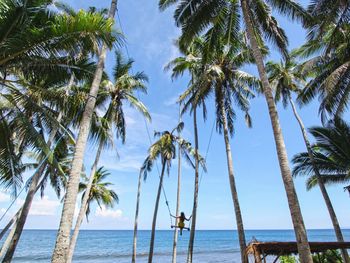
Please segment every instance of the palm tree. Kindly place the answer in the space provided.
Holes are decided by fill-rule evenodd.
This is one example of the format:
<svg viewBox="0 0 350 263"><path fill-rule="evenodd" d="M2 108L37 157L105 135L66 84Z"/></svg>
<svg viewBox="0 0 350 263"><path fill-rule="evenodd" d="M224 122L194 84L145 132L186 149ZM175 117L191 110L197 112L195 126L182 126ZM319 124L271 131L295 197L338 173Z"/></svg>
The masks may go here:
<svg viewBox="0 0 350 263"><path fill-rule="evenodd" d="M190 83L194 83L197 76L195 76L200 74L200 69L203 67L202 60L199 56L199 47L203 45L203 40L199 38L187 48L184 53L185 57L179 57L170 62L166 67L166 70L172 68L172 79L176 78L180 75L182 75L185 71L189 71L191 78ZM199 182L199 163L197 157L195 160L195 173L194 194L192 214L192 218L191 222L189 243L188 254L188 260L192 260L193 251L195 234L198 202ZM194 129L195 151L199 153L198 139L197 116L197 105L192 105L193 117ZM181 160L179 155L178 166L178 184L177 197L176 216L179 216L180 186L181 166ZM176 263L177 240L178 238L178 229L175 227L174 234L172 262ZM182 113L181 110L181 101L180 103L180 117ZM205 108L204 104L202 108Z"/></svg>
<svg viewBox="0 0 350 263"><path fill-rule="evenodd" d="M174 17L177 24L182 27L182 46L187 45L196 36L205 30L210 30L209 42L214 42L219 34L225 35L227 40L232 41L238 39L238 34L241 23L241 13L246 29L247 37L249 41L257 67L266 101L272 126L282 178L287 196L290 211L295 232L301 263L312 262L311 252L303 219L299 203L290 169L282 131L279 122L278 114L264 64L264 56L261 48L265 39L276 45L283 55L287 55L287 38L283 30L279 27L276 19L272 16L271 11L272 7L283 14L295 19L308 19L307 14L301 6L291 0L279 1L281 0L268 0L269 5L264 1L257 1L247 0L233 1L223 0L219 1L213 0L199 0L194 3L190 0L180 1L177 7ZM160 0L160 8L164 9L170 5L179 2L175 0Z"/></svg>
<svg viewBox="0 0 350 263"><path fill-rule="evenodd" d="M111 47L117 36L111 33L112 22L106 19L100 14L90 12L80 11L74 14L56 13L52 7L52 1L3 0L0 4L0 44L2 47L0 53L0 80L6 82L11 80L5 77L11 75L38 76L50 74L54 74L58 77L68 73L72 70L77 71L83 61L79 55L82 52L87 52L93 50L100 41Z"/></svg>
<svg viewBox="0 0 350 263"><path fill-rule="evenodd" d="M92 122L91 134L92 140L98 142L98 147L95 160L92 166L88 184L87 185L86 192L88 194L93 184L94 176L96 171L101 154L104 148L113 145L113 139L111 135L112 131L115 130L117 139L119 136L124 144L126 135L125 129L126 129L123 107L124 101L128 101L131 106L135 108L149 120L151 119L147 109L142 102L137 99L134 93L138 91L146 92L145 82L147 81L147 76L142 72L137 72L135 75L130 73L134 61L130 59L126 62L118 51L116 54L116 65L114 69L114 83L107 81L103 83L106 87L105 89L100 92L103 99L100 103L103 105L108 102L107 110L102 118L94 117L99 121L95 122ZM67 263L71 262L79 232L80 226L83 220L84 215L88 208L88 195L85 195L85 198L83 198L79 213L75 226L73 234L71 238L69 252L66 261Z"/></svg>
<svg viewBox="0 0 350 263"><path fill-rule="evenodd" d="M37 160L36 171L34 175L30 178L26 184L30 186L26 199L28 203L24 203L17 213L13 220L14 225L12 229L1 247L0 256L4 260L9 260L7 258L10 250L15 250L14 244L16 245L20 237L23 227L22 222L26 220L32 201L28 196L30 196L34 193L40 191L42 197L44 197L44 191L49 180L58 198L60 198L61 193L66 184L66 179L65 174L69 171L71 159L70 158L74 144L67 135L59 135L59 139L55 141L55 143L49 155L56 160L58 164L54 165L49 162L46 163L41 154L33 153L31 154L27 153L28 157ZM40 181L36 186L35 190L31 192L32 182L40 169L42 172ZM22 218L24 213L26 216Z"/></svg>
<svg viewBox="0 0 350 263"><path fill-rule="evenodd" d="M308 130L316 140L316 142L312 147L316 164L319 169L321 177L322 177L324 184L346 184L345 189L349 190L348 181L349 183L350 159L350 127L348 123L339 119L337 119L328 123L326 127L314 127ZM292 161L294 164L293 175L297 176L302 175L310 176L309 177L306 184L308 191L319 184L315 175L311 161L307 152L296 154Z"/></svg>
<svg viewBox="0 0 350 263"><path fill-rule="evenodd" d="M211 54L207 56L203 70L197 78L195 83L182 95L183 99L187 97L187 102L184 107L185 109L191 105L197 105L201 103L213 93L215 97L217 130L221 133L223 131L226 152L229 180L234 209L237 225L242 262L247 262L245 250L246 248L246 243L243 222L234 175L231 145L230 144L230 136L232 137L234 130L234 121L236 114L233 106L234 102L238 108L244 112L248 126L252 124L248 113L249 107L249 99L254 96L252 90L259 87L259 81L254 77L240 70L241 67L250 62L251 59L250 50L245 47L243 43L237 43L233 45L222 48L226 42L222 42L216 49L212 50ZM192 256L189 252L188 262L192 262Z"/></svg>
<svg viewBox="0 0 350 263"><path fill-rule="evenodd" d="M271 62L267 62L266 69L269 75L269 80L274 90L276 103L281 99L284 107L287 107L289 101L295 117L300 127L306 148L315 174L317 178L318 184L327 207L338 242L344 242L344 240L339 223L332 204L324 184L319 170L316 164L313 151L305 127L293 101L291 93L294 92L298 94L300 93L302 85L305 81L307 76L300 71L296 62L292 58L288 58L285 62L277 63ZM350 262L348 254L346 250L342 250L342 255L345 262Z"/></svg>
<svg viewBox="0 0 350 263"><path fill-rule="evenodd" d="M113 208L115 203L118 203L119 200L117 195L114 190L108 189L113 184L109 182L103 182L110 174L104 167L99 167L95 172L92 186L90 188L88 202L86 205L87 207L85 213L87 219L89 217L91 204L95 201L99 206L102 210L102 206L108 208ZM87 194L88 196L88 180L89 179L85 178L85 182L81 182L79 185L79 192L82 192L82 201Z"/></svg>
<svg viewBox="0 0 350 263"><path fill-rule="evenodd" d="M104 65L108 46L106 44L102 44L101 50L100 50L96 69L89 94L89 97L86 103L82 119L80 126L73 159L72 166L66 191L60 224L56 240L55 248L53 253L51 263L57 263L64 262L69 251L70 235L78 191L81 170L83 165L83 158L89 133L92 115L95 107L96 99L101 81L102 76L104 69ZM112 0L108 16L111 27L113 24L113 20L117 6L117 0Z"/></svg>
<svg viewBox="0 0 350 263"><path fill-rule="evenodd" d="M194 169L195 167L190 156L199 158L201 165L205 167L204 159L191 147L191 144L182 138L175 135L175 130L179 133L183 130L184 125L181 121L171 132L167 131L161 132L156 132L155 136L160 138L154 143L153 143L149 149L149 154L145 160L141 168L141 172L146 180L148 173L152 170L154 163L160 157L162 166L154 211L152 225L150 245L149 255L148 259L148 263L153 263L153 257L155 234L156 224L159 204L161 192L163 185L163 180L166 168L169 174L172 160L176 158L176 145L180 147L181 151L177 154L181 154L190 164Z"/></svg>
<svg viewBox="0 0 350 263"><path fill-rule="evenodd" d="M340 118L348 108L350 89L347 81L350 74L350 67L349 40L350 28L349 24L343 25L339 28L332 24L326 27L321 35L310 40L294 52L297 55L308 58L303 64L304 71L309 71L313 72L314 78L311 79L303 91L300 95L300 99L305 103L309 102L318 95L320 103L319 111L323 122L325 123L329 117L334 118Z"/></svg>

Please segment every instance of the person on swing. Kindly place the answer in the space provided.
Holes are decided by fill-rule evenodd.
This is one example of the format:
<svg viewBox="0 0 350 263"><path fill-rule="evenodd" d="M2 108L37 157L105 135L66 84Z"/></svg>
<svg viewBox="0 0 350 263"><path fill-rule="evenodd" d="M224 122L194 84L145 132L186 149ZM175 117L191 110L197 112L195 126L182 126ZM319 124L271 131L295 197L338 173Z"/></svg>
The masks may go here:
<svg viewBox="0 0 350 263"><path fill-rule="evenodd" d="M192 215L187 219L184 212L181 212L180 216L176 216L170 215L176 219L179 219L178 222L177 226L171 226L173 229L173 227L181 229L180 230L180 235L182 235L183 228L184 229L185 229L189 231L190 229L191 228L185 227L185 220L188 221L190 221L192 217Z"/></svg>

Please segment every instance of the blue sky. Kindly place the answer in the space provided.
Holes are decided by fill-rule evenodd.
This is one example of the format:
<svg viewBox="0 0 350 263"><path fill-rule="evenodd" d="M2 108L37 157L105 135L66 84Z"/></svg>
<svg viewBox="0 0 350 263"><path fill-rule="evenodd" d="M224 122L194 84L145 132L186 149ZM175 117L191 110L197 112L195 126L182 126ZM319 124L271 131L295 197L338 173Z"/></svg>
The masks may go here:
<svg viewBox="0 0 350 263"><path fill-rule="evenodd" d="M235 134L231 142L236 180L243 217L246 229L291 229L292 224L278 164L270 122L265 101L261 96L252 100L251 111L253 122L253 129L246 128L242 115L238 114L235 126ZM151 112L153 121L149 126L149 131L172 129L178 121L178 107L175 103L177 96L185 89L188 79L182 78L172 83L169 72L163 72L164 65L179 54L173 43L179 33L173 22L171 10L161 13L158 9L156 0L132 1L128 0L119 2L119 13L126 38L130 56L135 59L135 71L143 71L150 77L148 96L140 96ZM127 140L125 145L117 144L119 159L115 150L104 152L99 163L110 171L110 181L114 183L113 187L119 195L120 203L110 210L93 207L89 223L84 222L82 229L132 229L135 205L138 171L150 145L147 135L143 118L134 109L126 108L127 128ZM223 137L214 131L207 161L208 173L203 175L199 196L198 221L198 229L235 229L235 222L229 186ZM305 222L307 228L331 228L331 223L324 202L318 189L307 192L305 188L305 178L297 178L295 182ZM25 228L57 229L62 205L51 190L48 190L43 200L36 198ZM279 105L280 119L290 160L294 154L305 150L300 132L290 109L285 110ZM158 182L156 169L142 186L139 228L150 229ZM339 186L327 187L342 227L350 227L348 213L349 195ZM181 210L190 215L193 197L194 174L188 165L184 165L183 172L181 203ZM209 102L209 112L207 121L199 120L200 151L204 154L207 147L214 116L213 105ZM279 17L280 22L288 34L291 49L304 42L305 33L299 25L290 23L285 19ZM164 186L173 212L175 212L176 198L177 166L175 160L169 177L165 178ZM299 111L307 127L320 124L317 109L317 102L315 102ZM77 9L92 6L109 8L109 1L93 0L69 0L68 3ZM163 195L159 210L158 229L170 229L170 221ZM184 137L192 142L192 119L186 115ZM86 152L85 164L88 169L94 160L95 148L90 144ZM2 213L11 201L6 193L0 193L0 208ZM110 53L107 59L106 68L110 71L114 63L114 55ZM23 194L7 217L14 213L24 198ZM279 59L278 53L272 51L272 59ZM248 72L255 74L255 68L249 67Z"/></svg>

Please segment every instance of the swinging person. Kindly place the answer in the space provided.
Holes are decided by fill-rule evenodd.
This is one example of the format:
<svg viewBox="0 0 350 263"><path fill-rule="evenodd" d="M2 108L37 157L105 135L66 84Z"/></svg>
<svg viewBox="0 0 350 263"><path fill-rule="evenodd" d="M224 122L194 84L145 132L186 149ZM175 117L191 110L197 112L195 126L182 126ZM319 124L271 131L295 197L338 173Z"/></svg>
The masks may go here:
<svg viewBox="0 0 350 263"><path fill-rule="evenodd" d="M179 219L178 222L177 226L173 226L172 224L171 228L179 228L180 230L180 235L182 235L182 230L185 229L189 231L190 229L191 228L185 227L185 220L188 221L190 221L192 217L192 215L187 219L184 212L181 212L180 216L176 216L170 215L176 219Z"/></svg>

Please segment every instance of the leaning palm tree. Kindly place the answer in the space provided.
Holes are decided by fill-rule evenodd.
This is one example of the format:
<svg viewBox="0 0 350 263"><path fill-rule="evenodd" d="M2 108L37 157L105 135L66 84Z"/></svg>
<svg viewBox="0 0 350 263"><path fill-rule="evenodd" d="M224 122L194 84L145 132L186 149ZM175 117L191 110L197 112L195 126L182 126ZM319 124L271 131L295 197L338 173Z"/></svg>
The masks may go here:
<svg viewBox="0 0 350 263"><path fill-rule="evenodd" d="M315 174L317 178L319 187L326 204L338 242L344 242L344 240L338 220L329 196L326 189L319 170L316 164L313 151L308 136L306 129L294 103L292 96L292 92L299 94L306 80L307 76L305 73L298 68L298 64L291 58L289 58L285 61L280 63L268 62L266 68L269 76L269 80L274 90L276 103L281 99L285 108L289 103L291 106L295 117L299 125L307 151ZM347 250L342 250L342 254L344 262L350 263Z"/></svg>
<svg viewBox="0 0 350 263"><path fill-rule="evenodd" d="M309 130L317 142L313 145L314 157L316 164L319 169L321 177L326 185L337 184L344 184L346 190L350 190L349 182L350 180L349 174L350 170L350 128L349 124L340 119L336 119L329 123L324 127L313 127ZM304 175L309 176L306 183L307 189L309 190L318 185L317 177L315 174L311 160L307 152L296 154L292 160L294 164L293 175L298 176Z"/></svg>
<svg viewBox="0 0 350 263"><path fill-rule="evenodd" d="M176 154L180 154L186 159L193 168L195 167L192 161L191 157L198 158L202 166L205 167L204 159L192 148L190 143L182 138L175 135L175 131L180 132L183 130L184 125L181 121L172 131L156 132L155 136L160 138L154 143L153 143L149 149L149 154L145 160L141 168L141 172L146 180L148 174L152 169L154 164L159 157L162 165L161 171L154 211L152 223L151 237L150 244L150 248L148 258L148 263L153 263L153 256L156 226L158 210L161 192L163 185L163 180L165 173L165 169L169 173L172 161L172 160L176 158ZM180 146L180 152L176 153L176 145Z"/></svg>
<svg viewBox="0 0 350 263"><path fill-rule="evenodd" d="M147 76L142 72L138 72L134 74L130 73L134 61L130 59L126 62L121 55L118 51L116 54L116 65L114 68L114 83L107 81L102 83L105 87L100 93L102 98L99 104L104 107L107 102L106 111L102 117L98 118L97 113L93 116L97 121L92 122L91 135L91 139L98 144L95 160L92 166L90 175L86 190L88 194L90 190L93 184L94 177L100 158L103 149L113 145L112 131L116 131L116 137L121 139L123 144L125 142L126 134L126 127L123 107L125 102L129 102L130 106L135 108L149 120L151 119L149 112L142 102L138 100L135 94L137 91L146 92L145 82L147 81ZM85 195L83 199L70 243L70 246L66 261L68 263L72 261L74 251L79 232L80 226L83 220L83 217L88 208L88 195Z"/></svg>
<svg viewBox="0 0 350 263"><path fill-rule="evenodd" d="M287 55L287 38L284 32L279 26L276 19L272 15L272 8L294 19L307 20L309 17L302 7L292 0L287 0L283 1L277 0L260 1L246 0L235 1L223 0L199 0L194 2L190 0L181 1L175 0L160 0L160 8L164 9L173 4L178 3L174 17L177 24L182 27L182 46L188 45L194 37L204 31L210 32L208 42L215 42L218 35L222 34L230 41L237 41L239 29L243 21L246 28L246 32L253 54L260 78L263 90L267 104L275 141L281 173L286 193L297 242L301 263L312 262L311 252L303 219L290 168L282 131L280 126L278 114L271 87L269 83L264 63L264 55L261 49L265 39L272 43L280 50L283 55Z"/></svg>
<svg viewBox="0 0 350 263"><path fill-rule="evenodd" d="M57 263L64 262L69 251L70 237L70 233L72 226L76 200L77 199L80 176L81 170L83 166L83 158L88 138L90 128L91 120L94 110L97 96L103 74L108 45L103 43L99 53L97 65L89 94L89 97L86 103L80 126L73 160L63 206L62 214L54 251L52 256L51 263ZM110 31L113 24L113 20L117 7L117 0L112 0L108 16L108 21L110 25Z"/></svg>
<svg viewBox="0 0 350 263"><path fill-rule="evenodd" d="M4 96L11 104L15 106L16 111L11 113L16 115L9 116L9 120L15 125L17 132L17 138L20 142L19 152L23 152L29 148L35 139L34 149L40 152L40 159L39 164L33 175L28 182L28 191L23 205L17 217L12 236L9 235L7 239L11 240L7 251L3 261L6 262L11 260L19 240L30 209L35 193L40 189L39 182L43 177L49 167L53 168L55 165L63 175L62 170L50 149L54 141L60 140L64 137L69 138L69 131L64 131L59 140L57 136L61 124L62 114L54 111L47 103L47 97L51 95L58 97L57 91L53 91L48 88L44 90L35 86L11 86L7 84L8 93ZM51 130L48 134L48 140L45 139L44 134L47 126L51 126ZM36 132L37 128L40 132ZM52 120L57 117L57 120Z"/></svg>
<svg viewBox="0 0 350 263"><path fill-rule="evenodd" d="M243 221L238 196L233 167L232 152L230 144L230 136L232 137L234 130L234 120L236 115L236 111L233 105L244 112L248 127L252 124L248 113L249 107L249 101L254 95L252 90L259 88L259 82L256 78L240 69L244 65L251 62L251 52L243 43L237 42L233 45L227 45L223 48L226 43L222 38L222 45L218 45L205 60L205 65L203 70L197 78L195 83L180 97L187 100L183 109L197 105L213 94L215 98L216 112L216 122L219 133L223 132L225 144L228 170L229 180L234 209L237 225L242 262L247 262L246 253L246 244ZM189 253L187 262L192 262L192 254Z"/></svg>

